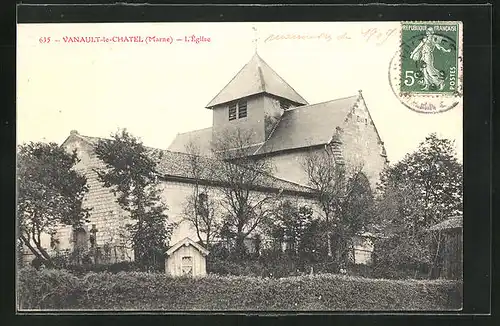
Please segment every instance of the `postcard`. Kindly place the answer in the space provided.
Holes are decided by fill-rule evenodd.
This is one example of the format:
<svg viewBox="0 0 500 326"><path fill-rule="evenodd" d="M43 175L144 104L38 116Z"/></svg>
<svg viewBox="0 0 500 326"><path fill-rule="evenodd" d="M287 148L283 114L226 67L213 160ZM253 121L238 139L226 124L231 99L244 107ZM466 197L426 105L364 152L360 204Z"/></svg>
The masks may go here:
<svg viewBox="0 0 500 326"><path fill-rule="evenodd" d="M462 308L463 250L463 24L458 21L394 21L390 22L109 23L89 24L18 24L17 29L17 180L18 274L17 294L19 311L385 311L457 311Z"/></svg>

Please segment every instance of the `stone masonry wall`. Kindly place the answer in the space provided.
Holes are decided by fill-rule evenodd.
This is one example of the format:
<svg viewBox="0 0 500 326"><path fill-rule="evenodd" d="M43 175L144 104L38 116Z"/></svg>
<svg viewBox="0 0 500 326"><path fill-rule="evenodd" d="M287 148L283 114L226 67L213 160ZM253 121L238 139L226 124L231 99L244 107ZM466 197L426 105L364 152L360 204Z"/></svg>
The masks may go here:
<svg viewBox="0 0 500 326"><path fill-rule="evenodd" d="M383 144L379 138L373 122L364 101L361 97L360 100L346 118L343 125L340 139L342 143L341 146L343 156L347 167L363 166L363 173L367 176L373 191L376 189L376 185L379 181L381 172L386 165L387 161L383 151Z"/></svg>

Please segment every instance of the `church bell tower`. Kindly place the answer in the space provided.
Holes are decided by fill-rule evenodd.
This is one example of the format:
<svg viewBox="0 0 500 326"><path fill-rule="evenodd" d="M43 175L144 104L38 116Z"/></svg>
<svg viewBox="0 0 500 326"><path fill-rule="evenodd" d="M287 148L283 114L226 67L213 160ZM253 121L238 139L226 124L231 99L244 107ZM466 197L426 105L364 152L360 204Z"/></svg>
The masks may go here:
<svg viewBox="0 0 500 326"><path fill-rule="evenodd" d="M250 145L261 144L267 140L283 112L297 106L308 105L307 101L301 96L266 63L256 52L250 60L212 100L205 107L213 111L213 120L212 137L229 134L234 131L239 130L251 136Z"/></svg>

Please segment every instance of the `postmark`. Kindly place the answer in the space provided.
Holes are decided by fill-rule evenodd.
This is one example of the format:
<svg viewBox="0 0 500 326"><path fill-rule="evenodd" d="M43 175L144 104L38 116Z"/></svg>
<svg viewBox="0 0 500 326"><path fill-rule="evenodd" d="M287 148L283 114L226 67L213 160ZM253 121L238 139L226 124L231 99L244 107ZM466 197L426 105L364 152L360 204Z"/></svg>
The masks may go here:
<svg viewBox="0 0 500 326"><path fill-rule="evenodd" d="M389 73L389 81L394 93L404 105L415 111L425 113L438 113L446 111L456 106L462 98L462 24L458 22L402 22L401 24L399 48L390 62Z"/></svg>

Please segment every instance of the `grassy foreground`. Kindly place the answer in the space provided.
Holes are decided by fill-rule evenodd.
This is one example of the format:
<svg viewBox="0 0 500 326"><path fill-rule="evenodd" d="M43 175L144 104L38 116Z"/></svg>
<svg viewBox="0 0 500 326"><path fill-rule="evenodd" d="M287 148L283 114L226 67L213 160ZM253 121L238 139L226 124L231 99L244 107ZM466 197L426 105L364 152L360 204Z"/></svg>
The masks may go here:
<svg viewBox="0 0 500 326"><path fill-rule="evenodd" d="M212 276L201 278L170 278L162 274L155 274L134 272L108 273L89 273L82 277L78 277L64 270L48 270L38 271L31 268L19 270L18 287L18 302L20 310L42 309L57 310L160 310L168 311L205 310L319 310L334 311L357 310L373 311L390 310L456 310L461 308L462 300L462 282L437 280L433 281L369 279L329 274L272 279L268 278Z"/></svg>

